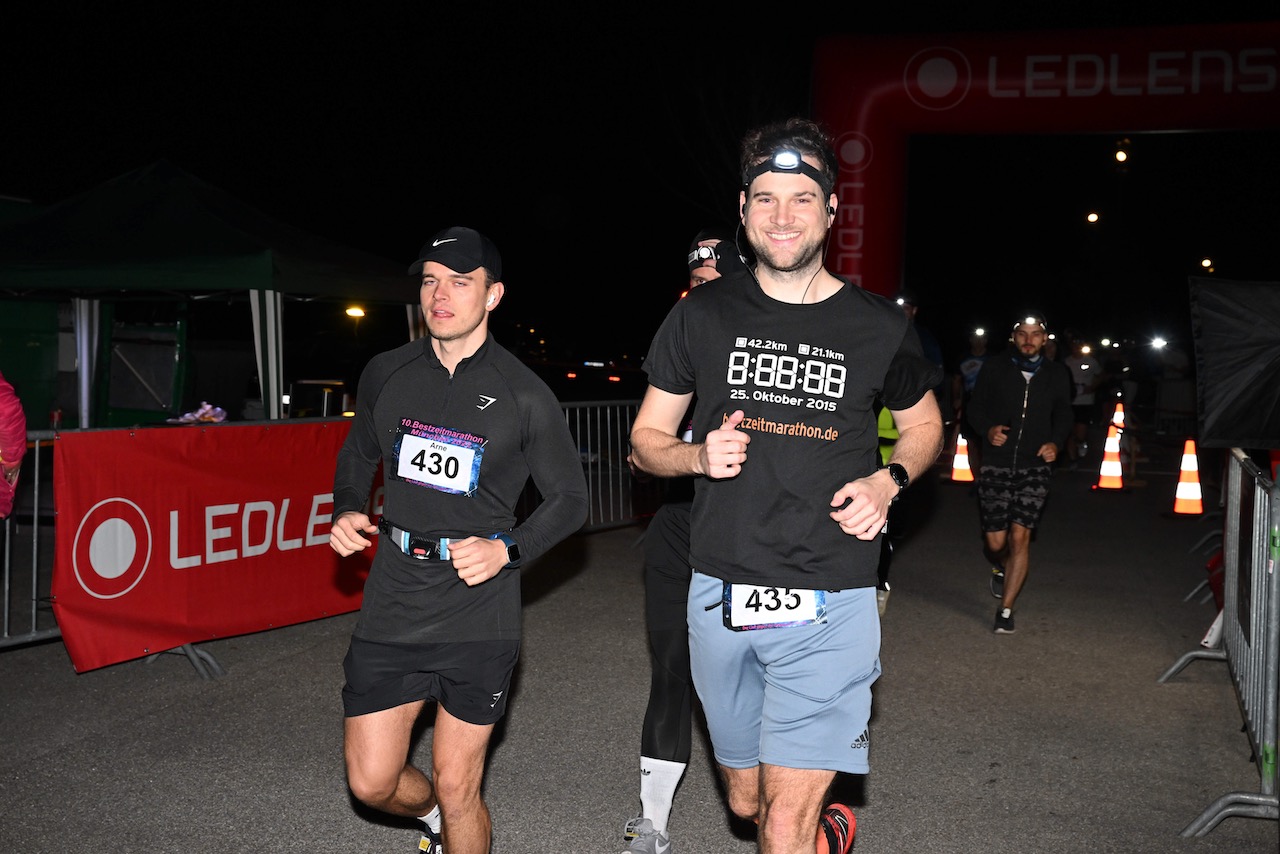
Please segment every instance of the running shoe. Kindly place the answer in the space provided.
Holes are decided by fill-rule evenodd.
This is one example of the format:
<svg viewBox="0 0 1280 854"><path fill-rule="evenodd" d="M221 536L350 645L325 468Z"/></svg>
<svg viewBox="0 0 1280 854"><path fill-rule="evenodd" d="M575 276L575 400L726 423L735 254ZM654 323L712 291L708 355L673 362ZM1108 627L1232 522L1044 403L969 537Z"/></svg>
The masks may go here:
<svg viewBox="0 0 1280 854"><path fill-rule="evenodd" d="M650 819L638 817L627 823L624 829L624 836L634 834L629 845L621 854L673 854L674 849L668 837L654 828Z"/></svg>
<svg viewBox="0 0 1280 854"><path fill-rule="evenodd" d="M879 616L883 618L886 610L890 592L890 587L887 581L878 583L876 590L877 605Z"/></svg>
<svg viewBox="0 0 1280 854"><path fill-rule="evenodd" d="M1011 634L1015 632L1014 620L1011 609L1007 608L1002 608L997 610L994 625L994 632L1000 634Z"/></svg>
<svg viewBox="0 0 1280 854"><path fill-rule="evenodd" d="M423 829L419 845L419 851L428 854L444 854L444 849L442 843L440 834L434 831L428 826Z"/></svg>
<svg viewBox="0 0 1280 854"><path fill-rule="evenodd" d="M1004 582L1005 576L1003 567L998 564L992 565L990 585L991 593L994 598L1003 599Z"/></svg>
<svg viewBox="0 0 1280 854"><path fill-rule="evenodd" d="M623 841L629 843L638 836L638 828L641 822L645 820L643 814L638 814L637 816L627 821L624 826L623 837Z"/></svg>
<svg viewBox="0 0 1280 854"><path fill-rule="evenodd" d="M829 854L848 854L853 848L856 829L856 819L851 808L845 805L836 803L827 807L820 818L819 825L820 831L825 837Z"/></svg>

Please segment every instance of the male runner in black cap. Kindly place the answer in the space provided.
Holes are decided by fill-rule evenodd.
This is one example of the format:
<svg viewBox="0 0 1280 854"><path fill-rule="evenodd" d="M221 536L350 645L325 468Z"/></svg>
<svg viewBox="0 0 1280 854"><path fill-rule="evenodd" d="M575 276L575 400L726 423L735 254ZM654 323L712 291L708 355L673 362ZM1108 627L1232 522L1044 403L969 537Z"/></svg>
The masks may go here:
<svg viewBox="0 0 1280 854"><path fill-rule="evenodd" d="M425 826L418 850L436 854L446 842L449 854L488 854L491 842L491 818L481 795L484 762L493 726L505 713L508 688L521 643L520 565L543 554L582 526L587 516L588 493L580 458L558 401L544 382L488 334L487 318L504 296L499 250L476 230L454 227L438 233L423 248L408 274L420 277L420 301L429 336L373 357L360 376L356 413L336 465L331 546L344 557L372 546L374 533L383 534L364 588L362 609L344 663L345 758L349 788L364 804L395 815L422 818ZM408 762L412 730L427 701L437 702L432 747L433 779ZM530 476L544 500L519 526L515 507ZM374 473L380 462L384 473L383 515L376 525L367 510Z"/></svg>

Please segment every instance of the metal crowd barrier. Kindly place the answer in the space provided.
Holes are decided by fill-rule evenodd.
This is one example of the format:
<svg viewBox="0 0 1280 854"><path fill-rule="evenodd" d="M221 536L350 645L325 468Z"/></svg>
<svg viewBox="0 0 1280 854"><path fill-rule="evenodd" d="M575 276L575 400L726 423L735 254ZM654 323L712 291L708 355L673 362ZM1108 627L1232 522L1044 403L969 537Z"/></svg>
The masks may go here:
<svg viewBox="0 0 1280 854"><path fill-rule="evenodd" d="M590 497L589 516L581 532L587 533L634 524L641 519L653 515L664 499L667 482L659 479L633 477L627 462L630 430L640 401L604 401L600 402L562 404L570 430L578 443L587 479Z"/></svg>
<svg viewBox="0 0 1280 854"><path fill-rule="evenodd" d="M28 452L23 462L18 491L11 514L0 522L0 587L3 593L3 611L0 615L0 650L9 647L57 638L61 636L52 612L50 593L52 576L54 515L52 489L52 446L55 433L49 430L27 432Z"/></svg>
<svg viewBox="0 0 1280 854"><path fill-rule="evenodd" d="M55 519L52 488L54 430L28 431L29 450L23 466L18 495L13 512L0 523L0 567L2 571L3 613L0 617L0 650L61 637L51 606ZM665 498L666 482L656 479L633 478L626 461L630 429L640 401L563 402L567 423L579 447L590 494L589 517L580 533L588 533L635 524L653 514ZM539 497L531 482L521 499L517 513L522 519L535 507Z"/></svg>
<svg viewBox="0 0 1280 854"><path fill-rule="evenodd" d="M1277 771L1278 705L1280 701L1280 489L1241 449L1232 449L1228 462L1227 481L1224 493L1224 580L1221 646L1216 649L1187 652L1158 679L1164 683L1196 658L1227 661L1259 772L1260 784L1258 792L1232 792L1222 795L1181 832L1181 837L1206 836L1224 817L1239 816L1280 820L1280 801L1277 794Z"/></svg>

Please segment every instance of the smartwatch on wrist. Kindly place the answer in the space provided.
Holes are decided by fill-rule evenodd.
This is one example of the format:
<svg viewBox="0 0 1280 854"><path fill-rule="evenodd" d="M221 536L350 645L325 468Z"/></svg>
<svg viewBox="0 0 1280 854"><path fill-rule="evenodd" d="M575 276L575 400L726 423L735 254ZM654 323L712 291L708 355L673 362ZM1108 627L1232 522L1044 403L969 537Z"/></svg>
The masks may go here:
<svg viewBox="0 0 1280 854"><path fill-rule="evenodd" d="M902 491L908 486L910 479L907 471L904 466L898 463L890 463L885 466L891 477L898 487L898 495L895 495L892 501L897 501L900 496Z"/></svg>
<svg viewBox="0 0 1280 854"><path fill-rule="evenodd" d="M512 537L504 533L500 533L492 536L492 538L503 542L506 548L507 558L507 563L505 568L518 568L522 559L519 547Z"/></svg>

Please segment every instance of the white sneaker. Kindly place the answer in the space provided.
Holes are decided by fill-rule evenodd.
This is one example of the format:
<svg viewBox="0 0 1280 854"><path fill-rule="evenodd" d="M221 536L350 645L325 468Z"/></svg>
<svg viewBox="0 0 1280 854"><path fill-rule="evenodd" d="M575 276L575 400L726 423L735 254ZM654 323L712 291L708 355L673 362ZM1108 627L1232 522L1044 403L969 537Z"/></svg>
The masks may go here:
<svg viewBox="0 0 1280 854"><path fill-rule="evenodd" d="M634 839L628 847L622 854L673 854L674 849L668 837L655 829L651 821L646 818L639 817L629 822L624 830L624 835L634 834Z"/></svg>

